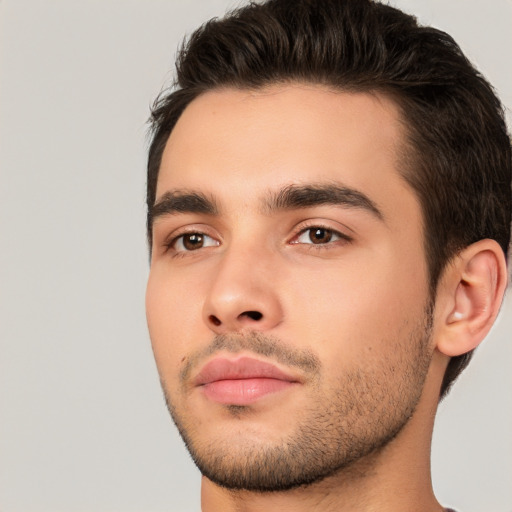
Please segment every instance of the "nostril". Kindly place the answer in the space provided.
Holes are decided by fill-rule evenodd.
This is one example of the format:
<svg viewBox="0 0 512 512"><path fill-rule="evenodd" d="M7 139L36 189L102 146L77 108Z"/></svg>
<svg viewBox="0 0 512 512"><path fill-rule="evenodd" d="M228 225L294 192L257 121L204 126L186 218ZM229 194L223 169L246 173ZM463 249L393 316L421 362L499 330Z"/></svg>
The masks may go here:
<svg viewBox="0 0 512 512"><path fill-rule="evenodd" d="M215 326L219 326L221 323L221 322L216 316L212 315L210 315L209 318L210 322L212 322Z"/></svg>
<svg viewBox="0 0 512 512"><path fill-rule="evenodd" d="M261 313L257 311L246 311L239 316L243 317L241 316L246 316L252 319L257 321L261 319L263 317L262 313Z"/></svg>

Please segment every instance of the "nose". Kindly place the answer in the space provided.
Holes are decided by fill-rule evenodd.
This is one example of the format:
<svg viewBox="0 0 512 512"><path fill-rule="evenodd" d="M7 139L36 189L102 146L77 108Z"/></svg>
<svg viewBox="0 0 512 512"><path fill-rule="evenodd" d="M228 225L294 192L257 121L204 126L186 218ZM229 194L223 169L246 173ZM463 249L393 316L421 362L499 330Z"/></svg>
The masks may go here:
<svg viewBox="0 0 512 512"><path fill-rule="evenodd" d="M217 334L225 334L230 332L251 331L267 331L278 325L282 319L283 313L275 277L276 265L272 264L271 258L259 252L229 250L219 259L203 308L203 320L210 329Z"/></svg>

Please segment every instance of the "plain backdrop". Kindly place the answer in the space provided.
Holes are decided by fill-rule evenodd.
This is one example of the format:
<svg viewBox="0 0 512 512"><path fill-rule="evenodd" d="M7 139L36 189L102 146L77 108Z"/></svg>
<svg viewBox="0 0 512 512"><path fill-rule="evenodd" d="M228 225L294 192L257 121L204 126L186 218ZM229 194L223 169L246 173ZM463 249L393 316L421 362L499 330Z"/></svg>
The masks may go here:
<svg viewBox="0 0 512 512"><path fill-rule="evenodd" d="M164 84L170 84L175 49L184 35L209 18L239 4L230 0L0 0L0 220L1 224L0 277L0 512L101 512L199 511L199 474L188 457L164 407L145 323L144 296L148 267L144 228L146 125L150 105ZM441 501L463 512L512 512L512 303L509 296L498 323L439 411L433 446L434 487ZM512 0L397 0L391 3L417 15L421 21L449 31L494 85L507 107L512 107Z"/></svg>

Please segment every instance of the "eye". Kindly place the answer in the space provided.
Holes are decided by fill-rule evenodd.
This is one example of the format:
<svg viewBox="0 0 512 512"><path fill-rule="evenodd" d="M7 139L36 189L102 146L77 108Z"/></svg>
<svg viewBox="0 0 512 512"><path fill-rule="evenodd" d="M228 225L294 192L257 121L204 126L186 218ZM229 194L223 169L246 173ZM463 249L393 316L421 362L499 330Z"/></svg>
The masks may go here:
<svg viewBox="0 0 512 512"><path fill-rule="evenodd" d="M211 237L203 233L196 232L186 233L175 238L170 246L177 252L187 252L197 250L205 247L218 246L219 242Z"/></svg>
<svg viewBox="0 0 512 512"><path fill-rule="evenodd" d="M319 245L326 244L340 240L350 240L349 237L338 232L337 231L318 226L314 226L306 229L301 232L292 243L308 244L312 244Z"/></svg>

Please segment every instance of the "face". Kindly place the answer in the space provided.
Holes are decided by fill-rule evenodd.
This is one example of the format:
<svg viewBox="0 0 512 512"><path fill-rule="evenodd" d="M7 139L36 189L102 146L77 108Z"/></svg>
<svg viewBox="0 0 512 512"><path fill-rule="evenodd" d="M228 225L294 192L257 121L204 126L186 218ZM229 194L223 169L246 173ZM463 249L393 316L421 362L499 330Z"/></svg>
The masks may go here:
<svg viewBox="0 0 512 512"><path fill-rule="evenodd" d="M398 156L403 138L397 107L389 100L379 95L333 92L322 87L296 84L254 91L226 90L205 93L188 106L170 136L163 155L154 210L152 258L147 294L147 317L156 362L171 414L200 470L211 480L226 487L265 491L287 489L339 473L383 447L399 433L413 413L420 397L431 357L429 299L420 206L412 191L398 174Z"/></svg>

